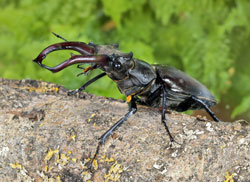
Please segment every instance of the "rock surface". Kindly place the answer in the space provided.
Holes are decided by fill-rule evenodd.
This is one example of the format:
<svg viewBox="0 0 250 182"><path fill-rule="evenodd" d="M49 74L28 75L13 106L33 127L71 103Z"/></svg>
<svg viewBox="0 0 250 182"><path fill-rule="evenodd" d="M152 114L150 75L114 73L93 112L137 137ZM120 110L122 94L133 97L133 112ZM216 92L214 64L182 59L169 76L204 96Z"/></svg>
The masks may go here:
<svg viewBox="0 0 250 182"><path fill-rule="evenodd" d="M113 124L127 112L127 104L121 101L103 97L99 97L84 93L73 96L67 96L67 90L60 86L50 83L28 80L17 81L13 80L0 79L0 181L92 181L99 182L106 181L141 182L162 181L181 182L185 181L192 182L200 181L213 182L233 181L244 182L250 181L250 137L249 133L250 127L246 122L237 122L233 123L223 122L217 123L206 120L202 121L194 117L174 112L167 113L167 122L172 134L180 145L175 143L170 148L169 139L161 122L160 113L156 110L140 106L138 106L138 112L122 125L107 141L101 148L95 164L95 169L91 172L85 169L94 153L100 136Z"/></svg>

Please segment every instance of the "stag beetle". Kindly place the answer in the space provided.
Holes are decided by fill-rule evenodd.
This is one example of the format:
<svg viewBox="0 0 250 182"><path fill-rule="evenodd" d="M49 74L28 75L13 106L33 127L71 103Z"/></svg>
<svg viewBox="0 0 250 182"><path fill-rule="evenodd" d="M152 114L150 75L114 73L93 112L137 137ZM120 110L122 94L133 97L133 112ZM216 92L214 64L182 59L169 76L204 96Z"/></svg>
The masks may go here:
<svg viewBox="0 0 250 182"><path fill-rule="evenodd" d="M205 109L214 120L218 122L219 120L210 109L210 107L216 104L216 100L206 87L197 81L176 68L164 65L151 65L141 60L134 58L132 52L126 53L120 52L117 44L111 45L99 45L92 43L87 44L82 42L69 42L58 35L54 34L58 37L66 41L48 46L33 61L37 63L42 67L47 69L54 73L74 64L78 64L78 68L83 69L83 73L86 73L98 68L102 70L103 72L87 82L80 88L70 92L67 94L72 95L83 90L92 83L106 75L114 81L115 81L121 93L127 97L127 101L129 105L129 111L116 123L100 137L92 163L99 151L100 146L105 142L108 137L131 116L136 113L137 109L136 103L152 107L161 108L161 120L170 138L171 143L175 141L170 132L166 123L166 119L165 114L166 108L180 112L181 112L191 109ZM81 54L77 55L72 54L70 58L58 65L53 67L49 67L41 63L49 53L59 50L73 50ZM84 68L80 66L85 63L89 63L91 66Z"/></svg>

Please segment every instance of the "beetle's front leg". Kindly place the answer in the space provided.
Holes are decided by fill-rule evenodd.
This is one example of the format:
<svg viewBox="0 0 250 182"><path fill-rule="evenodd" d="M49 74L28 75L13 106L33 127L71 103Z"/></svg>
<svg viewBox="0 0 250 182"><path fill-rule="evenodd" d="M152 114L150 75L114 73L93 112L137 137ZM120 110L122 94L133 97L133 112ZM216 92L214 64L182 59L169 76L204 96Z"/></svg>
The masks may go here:
<svg viewBox="0 0 250 182"><path fill-rule="evenodd" d="M99 79L106 75L105 71L104 73L102 73L96 76L82 85L81 87L75 90L71 91L68 92L69 97L70 96L82 91L85 90L86 87Z"/></svg>
<svg viewBox="0 0 250 182"><path fill-rule="evenodd" d="M106 140L108 136L112 135L113 132L120 126L130 117L134 114L136 113L137 109L136 103L134 97L132 97L130 102L129 103L129 112L125 114L125 116L123 117L116 123L107 131L99 138L99 140L94 157L93 158L91 161L90 166L89 165L90 169L92 165L94 160L95 160L99 152L100 146L105 143Z"/></svg>
<svg viewBox="0 0 250 182"><path fill-rule="evenodd" d="M174 142L180 145L179 143L175 141L169 130L169 129L166 123L166 116L165 118L166 110L166 105L167 95L167 91L165 87L163 85L162 87L163 94L162 105L162 116L161 120L170 138L170 142L171 142L170 146L171 146L173 142Z"/></svg>

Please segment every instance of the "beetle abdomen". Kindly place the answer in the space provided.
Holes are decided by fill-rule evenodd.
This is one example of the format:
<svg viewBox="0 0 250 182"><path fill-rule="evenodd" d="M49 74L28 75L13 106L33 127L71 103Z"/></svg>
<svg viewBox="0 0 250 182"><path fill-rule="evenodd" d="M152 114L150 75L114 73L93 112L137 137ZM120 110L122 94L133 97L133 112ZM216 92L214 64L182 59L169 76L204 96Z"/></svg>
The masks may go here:
<svg viewBox="0 0 250 182"><path fill-rule="evenodd" d="M163 84L167 89L169 94L167 96L168 100L173 102L173 106L179 103L180 104L183 102L188 105L189 105L189 109L201 109L199 108L203 107L196 103L190 102L190 96L194 96L200 99L210 107L216 104L216 101L214 97L206 87L196 80L183 72L175 68L163 65L154 65L155 68L158 75L158 76L163 83ZM184 108L182 110L180 106L177 107L180 107L180 111L184 111L186 109Z"/></svg>

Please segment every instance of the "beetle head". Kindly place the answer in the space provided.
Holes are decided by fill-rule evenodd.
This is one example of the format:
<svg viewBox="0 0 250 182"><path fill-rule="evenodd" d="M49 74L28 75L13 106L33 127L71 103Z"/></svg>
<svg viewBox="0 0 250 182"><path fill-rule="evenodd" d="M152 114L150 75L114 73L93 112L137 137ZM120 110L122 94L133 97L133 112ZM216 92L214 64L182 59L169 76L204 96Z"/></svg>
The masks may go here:
<svg viewBox="0 0 250 182"><path fill-rule="evenodd" d="M121 80L127 76L128 75L128 71L132 68L133 68L134 64L133 57L133 53L131 52L128 53L120 55L116 54L113 54L109 56L108 62L104 67L103 65L103 69L111 79L116 80Z"/></svg>

